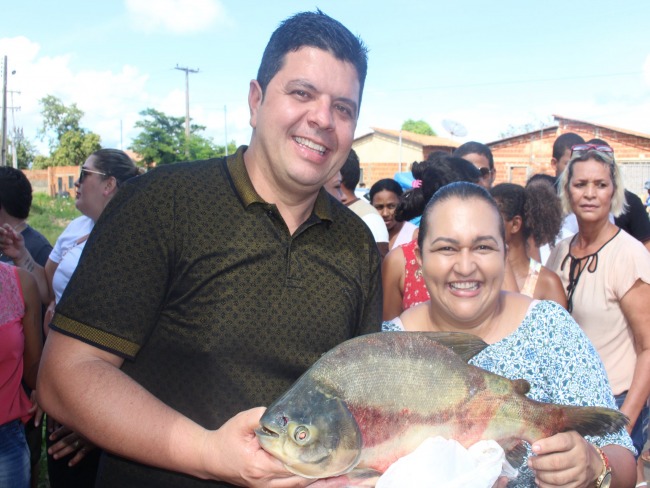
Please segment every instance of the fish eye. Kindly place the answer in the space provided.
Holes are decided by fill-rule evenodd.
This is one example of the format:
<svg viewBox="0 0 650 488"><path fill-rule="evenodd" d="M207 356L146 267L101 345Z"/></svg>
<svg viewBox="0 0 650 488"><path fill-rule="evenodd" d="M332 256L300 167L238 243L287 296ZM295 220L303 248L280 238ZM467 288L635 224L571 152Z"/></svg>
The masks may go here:
<svg viewBox="0 0 650 488"><path fill-rule="evenodd" d="M293 435L294 439L297 443L302 445L309 441L310 437L310 434L309 430L306 426L298 426L295 430Z"/></svg>

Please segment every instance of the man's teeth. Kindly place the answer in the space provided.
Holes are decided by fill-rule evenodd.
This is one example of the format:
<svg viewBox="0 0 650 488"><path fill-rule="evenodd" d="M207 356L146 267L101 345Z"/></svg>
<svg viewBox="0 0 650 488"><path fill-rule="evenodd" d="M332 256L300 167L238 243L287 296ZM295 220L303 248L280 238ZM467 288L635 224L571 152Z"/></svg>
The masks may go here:
<svg viewBox="0 0 650 488"><path fill-rule="evenodd" d="M456 283L451 283L450 286L455 289L470 290L474 290L478 289L478 282L454 282Z"/></svg>
<svg viewBox="0 0 650 488"><path fill-rule="evenodd" d="M296 137L295 140L298 143L321 153L321 155L325 153L326 149L327 148L314 142L308 139L303 138L299 137Z"/></svg>

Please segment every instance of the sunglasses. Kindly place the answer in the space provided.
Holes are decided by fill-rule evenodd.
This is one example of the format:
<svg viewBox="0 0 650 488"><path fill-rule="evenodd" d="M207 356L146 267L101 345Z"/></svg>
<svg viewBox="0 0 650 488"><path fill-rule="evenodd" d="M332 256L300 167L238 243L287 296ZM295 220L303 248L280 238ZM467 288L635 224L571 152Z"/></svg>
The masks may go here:
<svg viewBox="0 0 650 488"><path fill-rule="evenodd" d="M614 151L610 146L597 144L579 144L571 147L571 158L581 156L585 154L586 152L593 151L601 153L605 153L604 155L612 159Z"/></svg>
<svg viewBox="0 0 650 488"><path fill-rule="evenodd" d="M481 175L481 178L485 178L492 174L493 170L487 167L480 167L478 169Z"/></svg>
<svg viewBox="0 0 650 488"><path fill-rule="evenodd" d="M105 176L107 176L107 174L105 173L85 168L83 166L80 168L79 183L81 184L86 176L91 173L93 174L97 174Z"/></svg>

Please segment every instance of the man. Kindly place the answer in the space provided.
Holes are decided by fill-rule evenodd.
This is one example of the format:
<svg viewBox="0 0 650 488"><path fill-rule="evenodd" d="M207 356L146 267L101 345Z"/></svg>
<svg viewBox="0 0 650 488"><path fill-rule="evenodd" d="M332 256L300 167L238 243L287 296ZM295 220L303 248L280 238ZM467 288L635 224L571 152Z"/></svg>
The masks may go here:
<svg viewBox="0 0 650 488"><path fill-rule="evenodd" d="M378 211L369 203L360 199L356 196L355 191L360 179L360 164L359 159L355 151L351 150L344 165L341 169L341 183L340 188L342 196L341 201L364 221L373 234L382 258L388 253L389 234L386 225Z"/></svg>
<svg viewBox="0 0 650 488"><path fill-rule="evenodd" d="M293 475L260 447L253 432L264 409L251 407L268 404L288 388L323 352L356 335L379 330L381 318L380 258L371 234L349 211L333 202L322 187L342 167L353 140L367 68L365 46L341 24L318 11L298 14L281 23L267 45L257 77L249 86L251 142L228 158L160 167L128 183L105 209L86 245L84 257L58 305L41 368L38 389L44 409L109 452L102 461L97 486L178 487L205 486L198 478L219 480L209 486L301 487L313 482Z"/></svg>
<svg viewBox="0 0 650 488"><path fill-rule="evenodd" d="M337 173L324 184L325 190L333 197L340 202L342 201L343 195L341 187L341 175L340 171Z"/></svg>
<svg viewBox="0 0 650 488"><path fill-rule="evenodd" d="M553 144L552 153L551 164L555 171L556 185L557 187L557 181L571 158L571 148L575 145L584 144L584 139L579 135L574 133L568 132L557 137Z"/></svg>
<svg viewBox="0 0 650 488"><path fill-rule="evenodd" d="M494 161L492 153L487 145L473 141L469 141L458 147L451 155L455 157L459 157L471 162L481 173L480 185L489 190L493 185L496 175L496 170L494 166Z"/></svg>

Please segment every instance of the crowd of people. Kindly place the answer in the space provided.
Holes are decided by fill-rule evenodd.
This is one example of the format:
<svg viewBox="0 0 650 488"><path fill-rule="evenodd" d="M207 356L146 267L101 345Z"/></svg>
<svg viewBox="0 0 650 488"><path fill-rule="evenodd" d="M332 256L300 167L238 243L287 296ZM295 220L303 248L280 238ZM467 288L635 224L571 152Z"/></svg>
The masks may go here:
<svg viewBox="0 0 650 488"><path fill-rule="evenodd" d="M248 94L252 140L229 157L160 167L143 175L123 151L102 148L83 163L76 186L76 206L83 215L68 225L53 247L27 224L32 189L21 171L0 167L0 251L7 264L0 264L0 394L0 486L30 487L30 455L40 447L40 411L47 413L50 486L145 487L245 486L266 487L342 486L339 479L306 479L294 474L260 447L254 432L265 409L325 352L353 336L384 330L462 332L478 336L489 345L471 363L514 380L528 380L532 399L569 405L619 408L631 421L625 429L600 437L584 437L572 430L533 442L515 480L500 480L497 486L643 487L641 456L647 433L650 362L650 223L644 209L624 188L611 146L565 133L557 139L552 161L556 176L534 176L525 187L507 183L494 185L498 175L490 148L478 142L465 143L451 154L437 152L412 166L413 185L406 189L393 179L380 179L370 188L369 203L358 197L359 159L351 149L367 73L367 51L362 40L333 18L319 11L299 13L283 21L270 38Z"/></svg>

